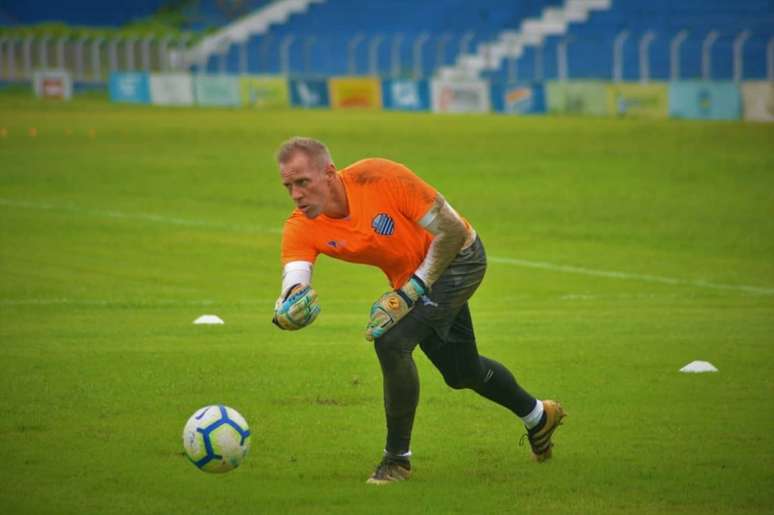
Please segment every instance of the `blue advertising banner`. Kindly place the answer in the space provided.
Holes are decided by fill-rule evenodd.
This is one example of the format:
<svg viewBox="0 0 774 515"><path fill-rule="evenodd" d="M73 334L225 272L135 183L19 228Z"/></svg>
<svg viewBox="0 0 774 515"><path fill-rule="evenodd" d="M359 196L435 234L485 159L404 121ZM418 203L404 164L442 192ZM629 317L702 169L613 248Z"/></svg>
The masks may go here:
<svg viewBox="0 0 774 515"><path fill-rule="evenodd" d="M740 118L742 113L741 96L739 89L733 82L695 81L678 81L669 83L669 115L674 118L708 119L721 120L736 120Z"/></svg>
<svg viewBox="0 0 774 515"><path fill-rule="evenodd" d="M295 107L313 108L330 107L330 100L327 81L323 80L313 80L291 79L289 82L290 87L291 105Z"/></svg>
<svg viewBox="0 0 774 515"><path fill-rule="evenodd" d="M491 85L491 91L492 107L495 112L511 114L541 114L546 112L545 90L542 84L509 85L495 83Z"/></svg>
<svg viewBox="0 0 774 515"><path fill-rule="evenodd" d="M129 103L139 103L146 104L151 102L150 94L149 77L147 73L137 72L114 72L110 74L109 83L109 94L111 101Z"/></svg>
<svg viewBox="0 0 774 515"><path fill-rule="evenodd" d="M386 80L382 82L383 105L385 109L395 110L418 111L426 111L430 110L430 89L428 81L417 81L405 79L399 80Z"/></svg>

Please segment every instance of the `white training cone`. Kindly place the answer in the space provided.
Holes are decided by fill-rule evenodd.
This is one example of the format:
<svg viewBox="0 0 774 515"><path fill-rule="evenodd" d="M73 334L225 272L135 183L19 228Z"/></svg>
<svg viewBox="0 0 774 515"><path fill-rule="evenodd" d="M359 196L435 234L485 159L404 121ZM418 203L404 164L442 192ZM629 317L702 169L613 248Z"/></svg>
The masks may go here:
<svg viewBox="0 0 774 515"><path fill-rule="evenodd" d="M216 315L202 315L196 319L193 323L198 325L201 324L209 325L218 324L224 324L224 321Z"/></svg>
<svg viewBox="0 0 774 515"><path fill-rule="evenodd" d="M690 363L681 368L679 372L688 373L718 372L718 369L709 362L705 361L698 361L698 360Z"/></svg>

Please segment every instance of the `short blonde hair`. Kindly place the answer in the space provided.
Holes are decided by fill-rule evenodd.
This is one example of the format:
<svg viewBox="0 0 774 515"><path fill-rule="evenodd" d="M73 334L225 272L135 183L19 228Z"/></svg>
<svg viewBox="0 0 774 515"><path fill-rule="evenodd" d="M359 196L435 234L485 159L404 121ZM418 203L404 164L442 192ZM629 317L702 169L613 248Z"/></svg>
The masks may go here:
<svg viewBox="0 0 774 515"><path fill-rule="evenodd" d="M282 144L277 152L276 157L278 164L285 164L299 152L303 153L310 159L315 160L322 169L333 162L328 148L321 142L312 138L304 137L293 137Z"/></svg>

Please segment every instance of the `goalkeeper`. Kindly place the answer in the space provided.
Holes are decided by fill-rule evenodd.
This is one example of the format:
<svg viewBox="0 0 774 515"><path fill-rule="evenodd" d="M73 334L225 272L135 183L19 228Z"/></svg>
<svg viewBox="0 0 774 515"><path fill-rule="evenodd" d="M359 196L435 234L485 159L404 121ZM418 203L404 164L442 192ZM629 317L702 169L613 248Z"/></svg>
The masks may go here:
<svg viewBox="0 0 774 515"><path fill-rule="evenodd" d="M367 483L384 484L410 477L410 439L419 393L419 381L412 353L417 344L441 373L446 383L454 389L468 388L513 412L524 423L534 459L541 462L551 456L551 436L565 414L557 401L538 401L524 390L505 366L478 353L468 301L482 281L487 266L484 248L473 227L448 204L442 195L401 164L384 159L368 158L337 171L326 145L309 138L292 138L283 144L276 155L282 181L296 207L284 225L281 254L283 267L282 292L276 304L273 322L284 330L298 330L312 323L320 311L316 293L311 285L313 264L320 253L346 261L377 266L386 274L393 289L374 302L365 329L365 339L372 341L382 369L387 431L384 455Z"/></svg>

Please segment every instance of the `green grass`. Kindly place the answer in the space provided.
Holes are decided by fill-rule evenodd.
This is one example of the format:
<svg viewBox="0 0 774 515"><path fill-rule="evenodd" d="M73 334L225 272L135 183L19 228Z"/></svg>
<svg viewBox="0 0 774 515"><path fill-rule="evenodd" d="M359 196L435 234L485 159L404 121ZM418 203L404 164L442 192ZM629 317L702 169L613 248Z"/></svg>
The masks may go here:
<svg viewBox="0 0 774 515"><path fill-rule="evenodd" d="M0 125L9 131L0 141L0 415L0 512L5 513L640 513L774 513L774 382L774 127L750 124L383 113L169 109L115 106L96 98L61 105L0 96ZM372 154L404 162L439 189L481 234L491 259L488 276L471 303L481 352L507 364L526 388L540 398L560 398L570 415L557 434L554 460L540 466L530 462L514 416L468 392L451 392L421 352L415 352L423 387L413 441L415 477L384 489L363 484L381 454L384 434L379 365L362 332L370 303L387 288L380 271L320 258L314 277L324 311L314 326L298 333L281 333L268 322L279 287L279 230L292 205L278 181L272 154L282 140L297 133L326 140L339 167ZM220 477L200 473L182 457L181 430L190 413L209 402L233 405L249 420L254 433L251 453L241 469ZM686 376L676 370L694 359L710 360L721 372ZM215 312L227 322L219 327L193 326L194 317Z"/></svg>

